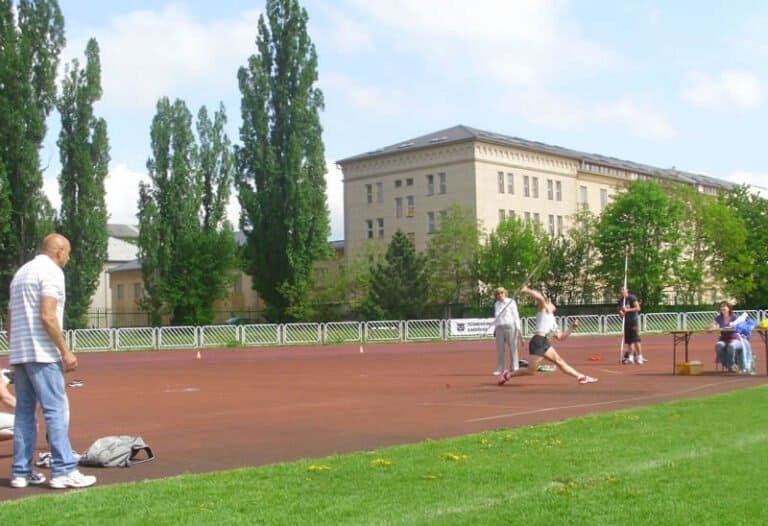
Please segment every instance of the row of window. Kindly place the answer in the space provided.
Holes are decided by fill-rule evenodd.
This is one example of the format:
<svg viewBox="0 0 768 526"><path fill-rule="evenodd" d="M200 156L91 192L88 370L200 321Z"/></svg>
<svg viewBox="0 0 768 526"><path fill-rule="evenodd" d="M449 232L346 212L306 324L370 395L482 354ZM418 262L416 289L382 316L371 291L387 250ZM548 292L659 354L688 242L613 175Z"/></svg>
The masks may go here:
<svg viewBox="0 0 768 526"><path fill-rule="evenodd" d="M384 218L377 218L375 219L369 219L365 220L366 235L367 239L383 239L385 235L384 228ZM432 233L436 231L438 218L443 213L441 212L436 213L431 211L426 213L427 225L427 233ZM409 236L413 236L413 233L410 233Z"/></svg>
<svg viewBox="0 0 768 526"><path fill-rule="evenodd" d="M560 215L549 214L547 228L550 236L562 236L564 233L564 217ZM521 218L526 222L530 223L532 221L536 223L541 223L541 217L539 213L526 211L521 213ZM499 223L508 217L511 218L515 217L515 211L513 210L498 209Z"/></svg>
<svg viewBox="0 0 768 526"><path fill-rule="evenodd" d="M447 178L446 173L442 172L435 174L427 174L426 177L427 196L435 195L435 193L443 194L447 193ZM384 202L384 182L377 182L371 183L365 185L366 197L366 203L371 204L375 202L380 203ZM403 179L395 179L394 184L395 188L401 188L403 185ZM413 186L413 178L405 178L405 186Z"/></svg>
<svg viewBox="0 0 768 526"><path fill-rule="evenodd" d="M513 195L515 194L515 174L511 173L506 173L499 171L497 174L498 192ZM539 198L539 177L536 176L522 175L522 192L524 197ZM547 199L550 200L562 201L562 182L551 179L547 179Z"/></svg>

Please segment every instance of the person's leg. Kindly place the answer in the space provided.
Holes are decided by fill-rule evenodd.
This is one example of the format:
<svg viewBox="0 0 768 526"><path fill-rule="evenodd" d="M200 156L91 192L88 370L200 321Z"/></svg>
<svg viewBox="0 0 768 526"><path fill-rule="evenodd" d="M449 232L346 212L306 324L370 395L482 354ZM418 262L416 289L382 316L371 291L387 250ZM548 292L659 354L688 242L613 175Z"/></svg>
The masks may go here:
<svg viewBox="0 0 768 526"><path fill-rule="evenodd" d="M496 327L495 332L495 339L497 354L497 366L496 370L500 375L505 369L505 358L504 335L504 331L502 327Z"/></svg>
<svg viewBox="0 0 768 526"><path fill-rule="evenodd" d="M747 373L752 371L752 353L750 341L742 337L740 340L741 346L741 350L737 352L737 360L739 367L741 371Z"/></svg>
<svg viewBox="0 0 768 526"><path fill-rule="evenodd" d="M732 371L735 371L739 368L736 364L736 358L739 353L742 349L742 344L738 341L730 341L726 346L724 354L725 364L726 368Z"/></svg>
<svg viewBox="0 0 768 526"><path fill-rule="evenodd" d="M725 350L726 346L725 342L721 341L717 341L715 345L716 360L715 361L716 365L719 364L725 367Z"/></svg>
<svg viewBox="0 0 768 526"><path fill-rule="evenodd" d="M553 347L549 347L545 353L543 357L552 362L565 373L578 378L583 375L568 364L557 352Z"/></svg>
<svg viewBox="0 0 768 526"><path fill-rule="evenodd" d="M36 439L36 426L35 411L37 400L35 389L30 378L31 368L34 364L16 364L15 369L15 382L14 380L16 403L13 441L14 445L14 453L12 467L12 476L17 477L29 477L32 473L32 464Z"/></svg>
<svg viewBox="0 0 768 526"><path fill-rule="evenodd" d="M519 350L518 352L519 334L517 327L512 327L510 331L510 355L512 364L511 369L512 371L516 371L520 368L519 363Z"/></svg>
<svg viewBox="0 0 768 526"><path fill-rule="evenodd" d="M39 398L46 424L53 462L52 467L52 477L70 474L77 467L77 461L73 455L68 433L69 429L69 409L63 373L59 363L52 364L35 364L38 370L32 377Z"/></svg>

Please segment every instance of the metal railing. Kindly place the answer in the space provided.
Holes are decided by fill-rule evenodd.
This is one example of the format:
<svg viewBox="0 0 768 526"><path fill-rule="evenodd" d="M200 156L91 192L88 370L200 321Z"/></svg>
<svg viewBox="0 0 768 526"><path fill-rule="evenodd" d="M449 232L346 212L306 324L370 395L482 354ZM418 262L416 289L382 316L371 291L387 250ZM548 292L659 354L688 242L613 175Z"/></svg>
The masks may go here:
<svg viewBox="0 0 768 526"><path fill-rule="evenodd" d="M104 329L80 329L66 331L66 339L72 350L78 352L153 350L170 349L193 349L219 347L253 347L377 342L432 341L469 339L489 339L493 337L491 318L474 319L392 320L357 322L304 323L194 326L147 327ZM713 311L680 313L649 313L640 315L641 332L650 334L681 330L702 329L716 317ZM622 330L622 319L617 314L605 315L558 316L557 321L562 331L574 320L580 321L574 335L619 335ZM523 337L529 337L535 332L535 317L521 318ZM748 316L758 322L768 317L768 310L748 310ZM8 354L8 343L6 332L0 330L0 354Z"/></svg>

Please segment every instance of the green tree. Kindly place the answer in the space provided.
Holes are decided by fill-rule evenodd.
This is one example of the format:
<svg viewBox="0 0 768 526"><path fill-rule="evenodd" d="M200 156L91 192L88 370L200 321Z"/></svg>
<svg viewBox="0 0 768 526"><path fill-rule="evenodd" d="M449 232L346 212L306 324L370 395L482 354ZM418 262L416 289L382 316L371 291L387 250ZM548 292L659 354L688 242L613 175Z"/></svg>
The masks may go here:
<svg viewBox="0 0 768 526"><path fill-rule="evenodd" d="M35 254L42 236L53 228L51 207L42 190L43 182L39 156L39 151L46 134L46 119L54 105L56 96L55 76L60 52L65 43L63 18L56 0L20 0L15 8L12 0L1 0L0 5L0 116L0 215L0 249L0 302L5 306L8 296L8 285L15 270Z"/></svg>
<svg viewBox="0 0 768 526"><path fill-rule="evenodd" d="M140 186L139 219L140 226L139 253L145 287L142 307L149 311L153 322L159 321L164 313L170 315L172 324L205 324L214 321L214 300L224 298L237 266L237 249L232 230L224 215L232 178L233 167L231 147L224 131L226 120L223 106L211 121L204 107L199 111L197 129L200 143L198 147L191 125L192 117L183 101L177 100L172 105L167 98L162 98L158 103L151 130L153 157L147 162L151 183Z"/></svg>
<svg viewBox="0 0 768 526"><path fill-rule="evenodd" d="M478 267L478 278L491 289L501 286L513 291L520 287L525 279L536 267L544 256L544 240L541 230L537 227L516 217L509 217L499 223L496 229L487 236L486 242L480 251ZM541 278L546 272L547 262L540 267L539 275L531 277L534 281Z"/></svg>
<svg viewBox="0 0 768 526"><path fill-rule="evenodd" d="M477 221L470 210L459 205L453 205L441 212L438 230L432 233L427 245L426 258L430 295L433 301L449 306L445 315L451 317L450 304L467 301L475 295L477 290L477 263L480 247L480 231Z"/></svg>
<svg viewBox="0 0 768 526"><path fill-rule="evenodd" d="M57 102L57 107L61 117L61 128L58 143L62 169L59 179L61 197L60 230L70 240L72 251L66 274L67 298L65 309L65 325L71 328L86 328L88 310L107 256L108 239L104 181L108 173L109 153L106 121L94 115L93 106L101 97L101 73L98 43L92 38L86 45L86 66L82 70L76 58L67 69L62 84L62 93Z"/></svg>
<svg viewBox="0 0 768 526"><path fill-rule="evenodd" d="M376 265L371 272L369 293L364 303L363 310L368 319L393 319L400 320L417 319L423 317L428 295L424 257L416 253L413 243L401 230L397 230L387 248L384 260Z"/></svg>
<svg viewBox="0 0 768 526"><path fill-rule="evenodd" d="M317 53L307 33L307 12L294 0L267 0L265 14L258 19L257 51L238 72L242 103L241 147L237 149L237 182L242 213L241 226L247 238L247 258L255 289L267 304L266 318L277 321L293 319L303 308L295 304L307 301L312 283L312 264L328 253L330 224L326 200L325 163L319 112L323 107L323 95L315 85L317 78Z"/></svg>
<svg viewBox="0 0 768 526"><path fill-rule="evenodd" d="M683 208L678 201L668 196L657 182L636 181L629 184L625 192L618 194L602 213L598 221L595 243L600 255L599 273L610 291L618 291L624 279L625 250L629 249L630 270L628 274L628 285L645 305L655 305L661 303L664 288L674 283L673 271L681 251L679 243L682 235L679 226Z"/></svg>
<svg viewBox="0 0 768 526"><path fill-rule="evenodd" d="M596 219L593 214L586 209L581 209L574 217L573 224L565 236L559 236L547 237L544 243L546 247L544 252L548 255L547 267L542 273L541 279L544 289L554 301L568 304L582 301L589 302L596 291L596 278L594 274L594 269L597 264L597 253L593 242Z"/></svg>
<svg viewBox="0 0 768 526"><path fill-rule="evenodd" d="M735 236L740 232L746 233L747 238L740 256L722 260L721 276L726 280L727 289L734 294L739 302L754 308L763 308L768 302L768 229L768 200L750 191L747 186L738 186L723 195L722 200L735 216L739 217L744 227L730 227L731 234ZM722 224L726 224L727 218L723 217L720 221L714 220L713 231L719 234L718 242L725 244L733 242L726 237L729 231L725 228L718 228ZM738 249L731 250L732 254L738 251Z"/></svg>

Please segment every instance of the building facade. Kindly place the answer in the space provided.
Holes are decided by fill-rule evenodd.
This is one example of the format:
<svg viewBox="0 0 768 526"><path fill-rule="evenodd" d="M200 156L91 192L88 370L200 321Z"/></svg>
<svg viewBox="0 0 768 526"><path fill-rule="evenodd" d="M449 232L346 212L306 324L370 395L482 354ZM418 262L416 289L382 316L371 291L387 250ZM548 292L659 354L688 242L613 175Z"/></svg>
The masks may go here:
<svg viewBox="0 0 768 526"><path fill-rule="evenodd" d="M430 233L438 228L441 211L456 203L470 210L487 233L494 230L502 219L511 216L538 223L550 235L566 234L573 216L582 206L599 215L614 194L631 181L658 178L694 185L698 191L713 195L730 183L703 175L655 167L596 154L591 154L476 129L460 125L338 161L343 173L345 251L347 258L353 258L365 243L376 240L387 243L398 228L412 239L418 251L425 250Z"/></svg>

